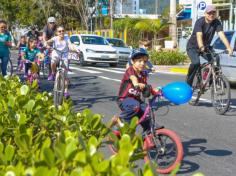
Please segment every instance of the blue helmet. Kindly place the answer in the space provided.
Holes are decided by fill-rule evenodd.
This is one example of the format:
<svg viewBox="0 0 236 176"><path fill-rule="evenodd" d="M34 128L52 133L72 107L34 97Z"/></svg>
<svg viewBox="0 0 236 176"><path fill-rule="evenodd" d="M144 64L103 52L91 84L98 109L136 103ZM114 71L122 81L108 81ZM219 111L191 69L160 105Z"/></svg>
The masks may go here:
<svg viewBox="0 0 236 176"><path fill-rule="evenodd" d="M146 49L142 48L138 48L140 49L133 49L131 55L131 60L133 60L138 56L145 56L149 57L149 56Z"/></svg>

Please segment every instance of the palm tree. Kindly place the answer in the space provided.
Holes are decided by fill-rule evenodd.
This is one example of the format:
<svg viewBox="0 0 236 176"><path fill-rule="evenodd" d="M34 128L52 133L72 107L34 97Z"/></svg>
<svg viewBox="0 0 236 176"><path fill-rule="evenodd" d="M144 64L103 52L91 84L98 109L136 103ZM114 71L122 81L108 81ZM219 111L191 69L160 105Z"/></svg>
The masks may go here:
<svg viewBox="0 0 236 176"><path fill-rule="evenodd" d="M154 41L155 41L158 39L156 38L158 33L170 25L170 24L167 20L159 19L143 19L141 20L135 24L134 29L138 30L140 33L141 35L144 32L149 32L153 33L154 37Z"/></svg>

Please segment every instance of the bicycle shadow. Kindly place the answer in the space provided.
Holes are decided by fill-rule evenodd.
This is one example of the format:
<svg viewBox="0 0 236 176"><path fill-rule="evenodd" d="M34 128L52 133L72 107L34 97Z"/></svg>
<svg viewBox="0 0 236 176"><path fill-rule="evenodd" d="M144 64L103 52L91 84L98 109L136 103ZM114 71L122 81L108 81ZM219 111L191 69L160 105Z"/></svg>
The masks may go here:
<svg viewBox="0 0 236 176"><path fill-rule="evenodd" d="M233 152L228 150L216 149L209 149L206 147L207 141L206 139L199 138L197 139L192 139L188 141L183 141L184 154L184 158L181 165L180 169L177 173L181 175L197 171L200 167L200 165L189 160L190 158L195 156L202 155L206 154L207 155L218 157L222 157L232 155ZM189 159L187 159L188 157Z"/></svg>
<svg viewBox="0 0 236 176"><path fill-rule="evenodd" d="M98 95L94 96L97 98L80 98L76 100L72 100L74 107L76 110L80 111L87 108L92 108L94 104L98 103L113 102L117 99L117 96L104 96L98 97Z"/></svg>

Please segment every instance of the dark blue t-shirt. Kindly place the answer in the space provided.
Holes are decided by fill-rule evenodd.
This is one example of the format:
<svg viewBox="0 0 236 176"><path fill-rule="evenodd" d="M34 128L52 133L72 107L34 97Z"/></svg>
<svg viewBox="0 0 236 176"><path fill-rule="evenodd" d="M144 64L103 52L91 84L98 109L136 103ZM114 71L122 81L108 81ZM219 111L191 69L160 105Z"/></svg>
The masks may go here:
<svg viewBox="0 0 236 176"><path fill-rule="evenodd" d="M199 48L197 42L197 38L196 33L198 32L202 32L203 34L203 42L204 46L209 46L214 36L215 32L218 32L223 31L223 27L221 23L218 19L216 19L210 23L206 23L205 18L206 17L200 17L196 22L191 36L187 44L187 49L192 48L198 49Z"/></svg>

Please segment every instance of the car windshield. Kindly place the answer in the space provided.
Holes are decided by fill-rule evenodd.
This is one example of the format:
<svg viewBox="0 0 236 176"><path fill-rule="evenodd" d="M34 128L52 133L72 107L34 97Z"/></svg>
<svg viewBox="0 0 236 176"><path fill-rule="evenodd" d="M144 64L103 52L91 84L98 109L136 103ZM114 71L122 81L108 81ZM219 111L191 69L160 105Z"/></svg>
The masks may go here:
<svg viewBox="0 0 236 176"><path fill-rule="evenodd" d="M101 45L108 45L107 41L103 38L102 37L94 36L82 36L82 42L85 44Z"/></svg>
<svg viewBox="0 0 236 176"><path fill-rule="evenodd" d="M127 47L123 41L118 39L108 39L106 40L110 43L114 45L112 46L119 47Z"/></svg>

